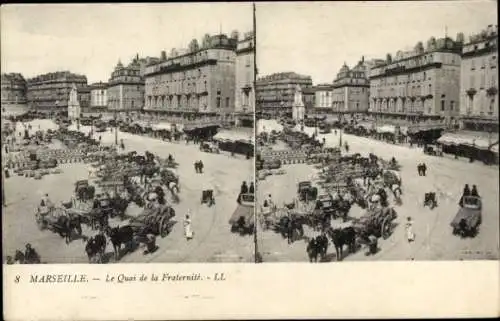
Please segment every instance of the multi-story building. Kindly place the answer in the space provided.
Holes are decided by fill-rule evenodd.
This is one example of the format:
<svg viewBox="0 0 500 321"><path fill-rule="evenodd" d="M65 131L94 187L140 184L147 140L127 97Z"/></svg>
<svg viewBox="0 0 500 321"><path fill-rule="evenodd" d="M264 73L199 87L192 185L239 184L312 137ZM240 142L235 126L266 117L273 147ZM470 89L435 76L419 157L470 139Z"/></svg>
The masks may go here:
<svg viewBox="0 0 500 321"><path fill-rule="evenodd" d="M27 92L26 81L23 76L19 73L11 73L7 74L1 74L1 105L16 105L18 104L23 105L27 103Z"/></svg>
<svg viewBox="0 0 500 321"><path fill-rule="evenodd" d="M108 109L113 111L122 112L129 112L141 110L144 106L144 79L142 75L145 69L145 62L136 57L132 61L128 66L125 67L120 60L112 73L108 83L107 94Z"/></svg>
<svg viewBox="0 0 500 321"><path fill-rule="evenodd" d="M80 107L81 112L90 112L91 92L91 87L89 86L85 86L77 89L77 94L78 100Z"/></svg>
<svg viewBox="0 0 500 321"><path fill-rule="evenodd" d="M330 110L332 109L333 99L333 86L330 84L319 84L315 86L314 85L314 89L315 101L314 108L316 112L321 112L325 111Z"/></svg>
<svg viewBox="0 0 500 321"><path fill-rule="evenodd" d="M235 80L236 84L235 101L235 111L238 112L253 113L255 109L255 92L254 88L255 60L255 39L253 31L245 34L243 39L238 42L236 50L236 67Z"/></svg>
<svg viewBox="0 0 500 321"><path fill-rule="evenodd" d="M388 120L400 120L416 122L428 120L434 120L445 125L453 125L458 122L459 108L460 70L461 59L460 55L462 44L447 37L437 40L432 37L427 43L426 50L420 42L413 51L405 53L399 51L394 60L389 54L384 65L373 67L370 72L370 99L369 110L377 119Z"/></svg>
<svg viewBox="0 0 500 321"><path fill-rule="evenodd" d="M300 75L293 72L286 72L282 73L278 73L263 77L257 80L256 87L256 104L257 110L263 113L275 115L282 113L285 113L291 115L295 92L297 85L300 87L304 96L312 96L314 100L314 95L309 92L308 88L311 88L313 84L310 76ZM308 107L306 104L306 110Z"/></svg>
<svg viewBox="0 0 500 321"><path fill-rule="evenodd" d="M66 113L68 105L70 91L74 83L77 88L85 87L87 84L87 78L83 75L74 74L68 71L59 71L56 72L44 74L27 80L27 98L29 107L36 111L52 113L53 112L61 112Z"/></svg>
<svg viewBox="0 0 500 321"><path fill-rule="evenodd" d="M332 88L331 108L334 113L364 113L368 111L369 103L369 89L370 87L367 75L367 66L365 65L364 58L362 58L355 67L351 69L344 63L332 84L333 90Z"/></svg>
<svg viewBox="0 0 500 321"><path fill-rule="evenodd" d="M217 115L223 117L228 117L234 112L235 104L235 70L237 39L222 34L213 36L206 36L200 48L196 39L191 42L189 50L172 50L170 57L164 56L161 62L146 67L145 74L145 111L151 114L173 115L195 117L203 117L209 115Z"/></svg>
<svg viewBox="0 0 500 321"><path fill-rule="evenodd" d="M108 104L107 95L107 91L108 85L107 83L99 82L100 83L95 83L90 85L90 109L94 111L97 110L104 110L106 109Z"/></svg>
<svg viewBox="0 0 500 321"><path fill-rule="evenodd" d="M465 44L462 51L461 70L460 103L460 108L461 124L464 129L493 132L498 132L498 39L498 30L497 26L490 25L488 28L479 34L471 37L469 42Z"/></svg>

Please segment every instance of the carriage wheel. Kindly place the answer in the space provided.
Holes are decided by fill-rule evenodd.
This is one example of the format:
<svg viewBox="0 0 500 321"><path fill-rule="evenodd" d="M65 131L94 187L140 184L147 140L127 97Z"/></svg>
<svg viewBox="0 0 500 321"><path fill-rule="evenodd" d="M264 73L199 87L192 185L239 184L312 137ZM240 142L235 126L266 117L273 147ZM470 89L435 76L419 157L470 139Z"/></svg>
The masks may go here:
<svg viewBox="0 0 500 321"><path fill-rule="evenodd" d="M392 229L392 223L390 217L386 216L384 219L381 226L381 236L385 239L386 239L391 235Z"/></svg>
<svg viewBox="0 0 500 321"><path fill-rule="evenodd" d="M169 233L169 220L167 216L163 216L159 224L159 234L163 237L167 236Z"/></svg>

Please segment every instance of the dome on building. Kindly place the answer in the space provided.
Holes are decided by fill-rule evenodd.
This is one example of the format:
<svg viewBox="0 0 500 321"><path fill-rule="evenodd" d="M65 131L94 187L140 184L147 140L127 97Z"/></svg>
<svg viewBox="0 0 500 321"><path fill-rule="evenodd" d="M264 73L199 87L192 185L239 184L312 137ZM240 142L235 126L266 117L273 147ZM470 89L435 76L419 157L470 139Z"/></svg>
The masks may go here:
<svg viewBox="0 0 500 321"><path fill-rule="evenodd" d="M345 73L349 72L349 68L346 64L345 62L344 64L340 70L339 73Z"/></svg>
<svg viewBox="0 0 500 321"><path fill-rule="evenodd" d="M123 65L121 61L121 60L119 60L115 68L115 70L120 69L124 68L123 67Z"/></svg>

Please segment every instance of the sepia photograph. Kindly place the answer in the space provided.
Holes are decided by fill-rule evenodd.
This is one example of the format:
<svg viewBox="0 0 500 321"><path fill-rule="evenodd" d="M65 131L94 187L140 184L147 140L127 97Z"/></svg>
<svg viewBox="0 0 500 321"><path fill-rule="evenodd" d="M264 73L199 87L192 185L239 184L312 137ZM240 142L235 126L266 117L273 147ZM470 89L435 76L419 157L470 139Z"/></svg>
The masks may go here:
<svg viewBox="0 0 500 321"><path fill-rule="evenodd" d="M229 4L166 3L162 4L36 4L2 6L1 86L2 146L2 232L3 262L7 264L68 263L127 263L254 262L254 77L255 35L252 3Z"/></svg>
<svg viewBox="0 0 500 321"><path fill-rule="evenodd" d="M377 3L372 2L259 3L256 13L257 37L256 125L257 251L262 262L404 261L421 260L499 260L498 82L497 1L450 2L446 1Z"/></svg>

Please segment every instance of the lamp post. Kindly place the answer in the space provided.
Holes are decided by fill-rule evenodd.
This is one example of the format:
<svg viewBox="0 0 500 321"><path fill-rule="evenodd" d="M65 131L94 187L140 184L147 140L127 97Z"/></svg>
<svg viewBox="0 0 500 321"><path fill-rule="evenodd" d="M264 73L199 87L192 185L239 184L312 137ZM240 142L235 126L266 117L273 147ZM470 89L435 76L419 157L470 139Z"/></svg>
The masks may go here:
<svg viewBox="0 0 500 321"><path fill-rule="evenodd" d="M114 112L114 117L115 133L115 145L118 145L118 134L117 117L117 110L115 107Z"/></svg>

